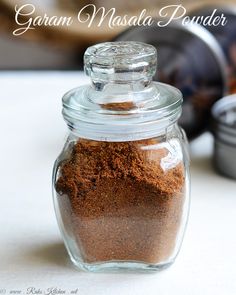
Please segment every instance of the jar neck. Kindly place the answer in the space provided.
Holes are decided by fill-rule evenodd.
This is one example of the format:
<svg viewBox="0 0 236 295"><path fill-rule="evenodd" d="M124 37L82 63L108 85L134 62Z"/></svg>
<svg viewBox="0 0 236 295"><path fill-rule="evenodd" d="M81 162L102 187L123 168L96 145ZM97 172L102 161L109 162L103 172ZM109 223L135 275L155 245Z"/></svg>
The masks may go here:
<svg viewBox="0 0 236 295"><path fill-rule="evenodd" d="M91 84L88 90L87 95L88 99L94 103L101 105L105 108L106 104L113 105L116 110L116 104L127 103L131 103L136 108L140 106L144 107L145 104L149 103L153 100L158 99L159 93L158 89L154 85L151 79L127 80L109 80L105 81L100 79L92 79Z"/></svg>
<svg viewBox="0 0 236 295"><path fill-rule="evenodd" d="M71 131L79 137L93 140L114 142L133 141L144 139L152 138L166 133L166 130L176 122L180 116L181 110L182 96L178 90L170 86L160 83L152 82L147 85L138 85L141 89L135 90L131 87L138 87L129 83L125 83L125 87L112 83L106 83L101 90L97 90L93 85L80 87L69 92L63 97L63 116Z"/></svg>
<svg viewBox="0 0 236 295"><path fill-rule="evenodd" d="M118 87L122 86L122 88L124 91L128 89L128 90L133 91L140 91L144 89L150 85L153 79L147 78L146 79L141 77L138 79L132 79L126 80L128 79L116 80L112 80L108 79L106 80L102 80L98 78L94 79L96 78L91 79L91 84L95 91L102 91L106 88L111 88L111 90L115 90L117 86ZM119 92L121 89L120 87Z"/></svg>
<svg viewBox="0 0 236 295"><path fill-rule="evenodd" d="M70 139L76 139L80 138L92 140L96 141L117 142L126 142L137 141L154 138L165 138L166 141L174 136L179 128L179 126L177 122L172 122L170 125L166 126L161 129L155 130L145 130L147 131L140 130L140 132L132 133L122 133L122 129L119 131L115 129L114 128L112 134L106 133L102 133L100 128L96 128L92 131L87 128L81 130L81 128L77 128L76 126L72 126L68 124L69 130L69 135Z"/></svg>

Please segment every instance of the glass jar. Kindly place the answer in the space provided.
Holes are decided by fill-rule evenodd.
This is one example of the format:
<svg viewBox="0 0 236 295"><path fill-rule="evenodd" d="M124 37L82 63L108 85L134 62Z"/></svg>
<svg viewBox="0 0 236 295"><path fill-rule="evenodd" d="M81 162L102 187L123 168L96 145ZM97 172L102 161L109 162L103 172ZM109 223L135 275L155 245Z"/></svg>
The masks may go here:
<svg viewBox="0 0 236 295"><path fill-rule="evenodd" d="M153 82L152 78L156 71L157 57L156 50L152 45L136 42L110 42L96 45L88 48L84 56L85 73L91 77L91 85L86 85L70 91L63 96L63 116L70 130L66 143L54 166L53 181L55 211L60 229L67 249L73 263L81 269L92 271L114 269L158 270L171 264L179 251L187 222L189 207L189 163L186 136L176 122L181 114L182 94L175 88L165 84Z"/></svg>

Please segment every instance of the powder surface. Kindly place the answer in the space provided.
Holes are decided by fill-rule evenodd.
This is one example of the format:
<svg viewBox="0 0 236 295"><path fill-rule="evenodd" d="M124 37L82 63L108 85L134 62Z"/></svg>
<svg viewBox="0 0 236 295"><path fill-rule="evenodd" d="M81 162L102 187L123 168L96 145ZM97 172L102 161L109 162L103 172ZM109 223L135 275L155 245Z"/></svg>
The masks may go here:
<svg viewBox="0 0 236 295"><path fill-rule="evenodd" d="M118 143L112 142L100 142L89 140L80 140L74 144L69 157L60 164L59 175L56 184L59 205L63 221L69 233L75 240L81 253L84 262L91 263L109 261L137 261L154 264L164 262L172 256L175 248L177 236L180 229L185 197L184 185L185 181L183 162L179 162L173 168L164 171L161 164L162 159L168 156L169 151L165 148L156 148L159 142L155 139Z"/></svg>

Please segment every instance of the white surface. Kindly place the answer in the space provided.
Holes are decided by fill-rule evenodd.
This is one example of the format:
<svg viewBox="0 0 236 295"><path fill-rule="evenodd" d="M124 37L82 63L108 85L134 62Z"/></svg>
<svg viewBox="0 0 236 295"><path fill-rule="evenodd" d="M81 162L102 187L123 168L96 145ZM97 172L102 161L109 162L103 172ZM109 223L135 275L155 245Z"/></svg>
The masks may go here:
<svg viewBox="0 0 236 295"><path fill-rule="evenodd" d="M76 271L70 263L59 233L54 213L51 194L51 173L53 163L63 145L66 133L66 126L61 116L61 97L64 92L84 82L83 76L77 73L20 73L0 73L0 80L1 95L0 100L0 124L1 144L0 161L1 165L0 176L0 290L5 289L7 295L12 290L21 290L24 295L28 287L40 288L44 295L47 288L53 287L65 290L67 295L72 290L78 288L77 294L115 294L159 294L203 295L208 294L230 295L236 294L236 213L236 182L217 175L211 167L212 138L207 133L191 144L192 160L192 200L190 218L182 249L174 265L162 272L153 274L93 274Z"/></svg>

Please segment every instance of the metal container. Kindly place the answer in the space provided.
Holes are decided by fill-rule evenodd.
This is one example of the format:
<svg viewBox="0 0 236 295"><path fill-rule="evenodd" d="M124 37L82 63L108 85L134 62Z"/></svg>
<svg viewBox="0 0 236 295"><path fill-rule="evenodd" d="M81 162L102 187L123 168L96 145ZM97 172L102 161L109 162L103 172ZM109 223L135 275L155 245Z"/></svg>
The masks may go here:
<svg viewBox="0 0 236 295"><path fill-rule="evenodd" d="M213 120L212 129L215 138L214 159L214 163L217 170L224 175L236 179L236 94L224 97L220 100L213 106L212 111Z"/></svg>
<svg viewBox="0 0 236 295"><path fill-rule="evenodd" d="M157 48L158 54L158 80L162 82L170 84L180 89L184 97L183 112L179 122L186 132L189 140L199 135L208 127L211 106L226 93L226 63L222 50L213 36L205 29L199 25L184 26L178 22L172 23L165 27L159 27L155 22L152 26L132 27L121 34L114 40L131 40L145 42L153 45Z"/></svg>
<svg viewBox="0 0 236 295"><path fill-rule="evenodd" d="M191 12L190 16L193 17L203 16L205 17L210 16L214 11L214 17L221 16L223 13L227 21L226 25L220 25L216 26L210 25L204 27L211 32L217 40L222 48L226 58L227 59L228 85L230 93L236 93L236 5L223 5L219 6L215 5L213 6L209 6L198 9Z"/></svg>

